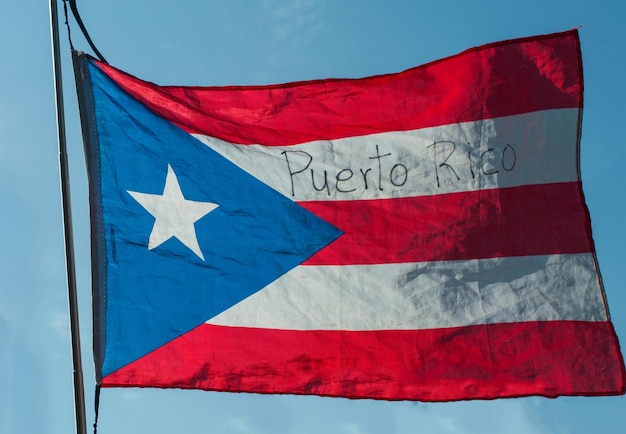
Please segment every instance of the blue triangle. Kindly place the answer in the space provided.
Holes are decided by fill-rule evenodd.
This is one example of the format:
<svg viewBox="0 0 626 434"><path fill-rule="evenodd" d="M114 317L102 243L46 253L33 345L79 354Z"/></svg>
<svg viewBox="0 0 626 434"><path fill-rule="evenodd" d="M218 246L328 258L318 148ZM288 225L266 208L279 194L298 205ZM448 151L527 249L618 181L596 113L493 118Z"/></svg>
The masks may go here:
<svg viewBox="0 0 626 434"><path fill-rule="evenodd" d="M92 198L95 203L97 233L103 238L99 282L97 290L101 308L100 329L104 336L101 373L105 376L185 333L258 291L296 266L341 235L340 231L274 190L224 158L190 135L152 112L121 89L98 68L89 63L97 130L97 149L88 149ZM150 251L146 246L155 220L126 190L162 195L168 164L173 167L185 199L219 204L218 208L196 222L195 228L204 261L174 237Z"/></svg>

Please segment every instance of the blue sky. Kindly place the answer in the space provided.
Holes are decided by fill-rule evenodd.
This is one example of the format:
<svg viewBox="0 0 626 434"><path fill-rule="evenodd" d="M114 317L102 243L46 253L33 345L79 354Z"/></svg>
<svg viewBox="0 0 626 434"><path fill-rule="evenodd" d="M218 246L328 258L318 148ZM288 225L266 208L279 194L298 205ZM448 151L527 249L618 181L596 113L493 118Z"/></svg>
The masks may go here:
<svg viewBox="0 0 626 434"><path fill-rule="evenodd" d="M105 2L77 1L93 40L110 63L142 78L161 84L202 85L261 84L331 77L358 77L399 71L482 44L505 39L562 31L580 26L585 78L585 104L581 153L583 187L591 214L595 242L612 318L622 345L626 339L626 298L622 275L626 236L623 167L626 160L626 143L621 128L626 117L626 99L623 21L626 16L626 3L610 0L439 1L405 0L249 0L214 1L110 0ZM51 58L48 1L4 2L0 19L0 199L2 214L0 233L0 433L72 432L74 428L72 377ZM626 424L626 401L622 397L552 399L532 398L436 404L282 396L266 396L171 390L107 389L102 393L100 433L170 432L234 434L310 433L367 434L371 433L516 434L539 433L622 433ZM93 367L91 351L89 243L87 183L66 30L62 28L61 35L79 293L83 355L89 423L93 422ZM88 52L88 46L71 20L74 45Z"/></svg>

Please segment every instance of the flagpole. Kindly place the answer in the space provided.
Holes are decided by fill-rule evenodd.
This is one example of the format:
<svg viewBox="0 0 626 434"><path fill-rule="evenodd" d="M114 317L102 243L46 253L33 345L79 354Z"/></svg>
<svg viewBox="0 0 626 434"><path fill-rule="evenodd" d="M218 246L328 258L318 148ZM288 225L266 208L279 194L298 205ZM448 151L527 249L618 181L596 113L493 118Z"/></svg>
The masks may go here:
<svg viewBox="0 0 626 434"><path fill-rule="evenodd" d="M59 34L57 0L50 0L51 31L53 55L54 81L54 87L56 102L56 111L62 203L65 241L66 265L68 288L69 309L73 365L73 374L75 407L76 427L77 434L86 434L86 420L83 377L80 342L75 264L70 193L68 159L67 153L64 109Z"/></svg>

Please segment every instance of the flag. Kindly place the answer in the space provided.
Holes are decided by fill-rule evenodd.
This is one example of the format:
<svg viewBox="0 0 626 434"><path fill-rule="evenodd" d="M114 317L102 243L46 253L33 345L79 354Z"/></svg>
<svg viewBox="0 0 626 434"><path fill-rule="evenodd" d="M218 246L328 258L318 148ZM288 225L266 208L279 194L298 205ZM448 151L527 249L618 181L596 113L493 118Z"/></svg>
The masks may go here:
<svg viewBox="0 0 626 434"><path fill-rule="evenodd" d="M192 388L219 391L299 394L396 400L443 401L497 397L624 394L624 363L607 308L580 179L579 154L583 83L579 38L575 31L493 43L398 73L355 79L330 79L261 86L197 87L161 86L142 80L83 54L74 56L89 179L92 242L94 345L97 383L104 387Z"/></svg>

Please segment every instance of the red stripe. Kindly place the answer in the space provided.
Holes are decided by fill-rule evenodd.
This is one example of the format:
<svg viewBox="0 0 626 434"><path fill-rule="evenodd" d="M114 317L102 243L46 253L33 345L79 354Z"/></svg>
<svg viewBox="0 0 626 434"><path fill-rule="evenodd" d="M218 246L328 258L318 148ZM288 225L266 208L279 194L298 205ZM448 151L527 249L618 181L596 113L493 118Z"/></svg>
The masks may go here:
<svg viewBox="0 0 626 434"><path fill-rule="evenodd" d="M299 203L305 208L342 230L344 234L331 244L308 260L306 265L333 265L395 263L441 260L456 260L514 256L585 253L593 252L590 230L587 210L582 201L580 183L574 182L537 185L408 198L362 201L327 201Z"/></svg>
<svg viewBox="0 0 626 434"><path fill-rule="evenodd" d="M155 112L189 132L203 134L240 144L288 145L323 139L333 139L391 131L403 131L467 121L472 121L549 109L581 107L582 79L577 31L497 43L475 48L445 59L399 73L358 79L338 79L291 83L283 85L236 87L161 87L145 82L104 64L96 62L100 68L128 92Z"/></svg>
<svg viewBox="0 0 626 434"><path fill-rule="evenodd" d="M306 394L359 398L403 399L433 401L537 395L548 396L590 394L621 394L625 389L624 370L611 324L565 321L482 325L470 327L413 331L374 331L360 332L271 330L202 325L150 354L104 378L104 387L136 386L187 388L240 392Z"/></svg>

